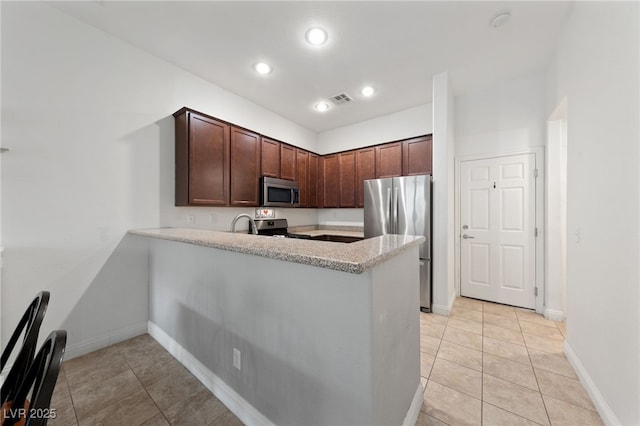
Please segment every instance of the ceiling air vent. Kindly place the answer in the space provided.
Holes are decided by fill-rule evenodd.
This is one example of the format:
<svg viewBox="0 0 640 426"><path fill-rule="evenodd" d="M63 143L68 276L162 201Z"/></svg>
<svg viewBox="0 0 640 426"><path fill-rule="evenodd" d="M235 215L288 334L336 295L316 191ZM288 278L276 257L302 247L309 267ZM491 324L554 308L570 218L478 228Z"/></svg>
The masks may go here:
<svg viewBox="0 0 640 426"><path fill-rule="evenodd" d="M330 97L329 99L334 105L338 106L352 101L353 100L351 96L344 92Z"/></svg>

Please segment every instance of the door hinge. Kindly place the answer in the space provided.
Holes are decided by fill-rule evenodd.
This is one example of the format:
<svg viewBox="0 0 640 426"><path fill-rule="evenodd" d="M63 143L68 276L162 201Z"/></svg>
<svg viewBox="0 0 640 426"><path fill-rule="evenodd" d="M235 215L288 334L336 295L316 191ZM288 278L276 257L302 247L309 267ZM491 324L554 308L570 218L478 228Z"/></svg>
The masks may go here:
<svg viewBox="0 0 640 426"><path fill-rule="evenodd" d="M537 178L538 176L538 169L536 169L538 168L534 169L534 178Z"/></svg>
<svg viewBox="0 0 640 426"><path fill-rule="evenodd" d="M538 228L536 228L538 227L534 228L534 236L537 237L538 237Z"/></svg>
<svg viewBox="0 0 640 426"><path fill-rule="evenodd" d="M534 294L537 298L538 294L538 288L536 287L534 287Z"/></svg>

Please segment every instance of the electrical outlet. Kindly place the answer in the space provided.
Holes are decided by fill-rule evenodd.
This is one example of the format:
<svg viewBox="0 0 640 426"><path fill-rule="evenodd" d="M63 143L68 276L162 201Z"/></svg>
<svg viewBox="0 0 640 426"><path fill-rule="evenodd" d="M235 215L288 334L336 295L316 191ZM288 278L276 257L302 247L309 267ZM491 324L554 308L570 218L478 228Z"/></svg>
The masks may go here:
<svg viewBox="0 0 640 426"><path fill-rule="evenodd" d="M186 221L188 225L192 225L195 224L195 219L194 215L187 215L186 217Z"/></svg>
<svg viewBox="0 0 640 426"><path fill-rule="evenodd" d="M217 222L217 215L215 214L210 214L209 217L210 224L216 224Z"/></svg>
<svg viewBox="0 0 640 426"><path fill-rule="evenodd" d="M237 348L233 348L233 365L236 369L241 370L241 353Z"/></svg>

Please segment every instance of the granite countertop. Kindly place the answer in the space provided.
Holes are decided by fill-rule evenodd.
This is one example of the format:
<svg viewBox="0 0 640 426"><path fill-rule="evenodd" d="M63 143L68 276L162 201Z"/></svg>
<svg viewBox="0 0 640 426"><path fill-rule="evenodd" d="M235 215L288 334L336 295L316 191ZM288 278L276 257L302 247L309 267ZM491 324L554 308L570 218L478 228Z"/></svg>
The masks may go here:
<svg viewBox="0 0 640 426"><path fill-rule="evenodd" d="M362 273L389 259L411 247L415 246L424 241L424 237L418 236L387 235L350 243L341 243L288 238L283 238L246 234L182 228L160 228L158 229L149 229L129 230L131 234L192 244L201 246L259 256L315 266L350 273ZM317 230L318 235L327 234L338 235L334 232L348 232L350 231Z"/></svg>

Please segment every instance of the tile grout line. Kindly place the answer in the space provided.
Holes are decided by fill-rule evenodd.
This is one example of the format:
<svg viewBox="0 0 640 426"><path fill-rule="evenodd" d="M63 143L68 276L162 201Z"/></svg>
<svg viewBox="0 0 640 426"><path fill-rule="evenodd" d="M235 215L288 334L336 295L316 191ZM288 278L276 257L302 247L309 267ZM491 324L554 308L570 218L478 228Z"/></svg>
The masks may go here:
<svg viewBox="0 0 640 426"><path fill-rule="evenodd" d="M75 406L68 381L67 378L66 369L64 369L64 362L63 360L62 369L64 370L65 378L65 384L69 393L69 397L71 402L71 406L73 410L73 414L76 421L76 424L79 425L80 423L77 414Z"/></svg>
<svg viewBox="0 0 640 426"><path fill-rule="evenodd" d="M532 363L532 368L538 389L538 392L542 401L545 412L546 415L550 425L552 424L551 421L550 417L541 389L537 375L536 370L533 366L533 365L529 351L527 347L527 353L531 363Z"/></svg>
<svg viewBox="0 0 640 426"><path fill-rule="evenodd" d="M122 355L129 368L136 378L141 384L144 391L149 398L157 409L159 414L165 419L170 426L171 423L166 417L163 410L161 410L157 403L150 394L146 386L142 382L131 366L126 356ZM158 415L154 415L148 419L141 423L141 425L149 421ZM156 383L154 382L149 384Z"/></svg>
<svg viewBox="0 0 640 426"><path fill-rule="evenodd" d="M527 351L527 357L529 357L530 366L533 372L536 379L536 383L540 397L543 401L543 405L545 408L545 413L547 416L548 421L549 419L548 414L544 405L544 400L540 391L540 388L535 375L535 371L533 365L531 361L529 352L525 342L524 346ZM530 419L503 407L498 407L497 405L491 404L492 405L511 414L521 418L525 419L534 423L538 423ZM490 374L486 373L487 375L507 382L525 389L531 390L531 389L521 385L502 378L496 377ZM524 336L520 325L520 321L514 309L514 311L520 332L524 342ZM497 355L492 354L492 355L503 359L507 359ZM483 364L483 381L484 379L484 366ZM483 360L484 358L484 349L483 351ZM519 363L519 364L526 365L526 364ZM515 362L517 361L509 360ZM495 339L498 340L503 340L499 339ZM484 399L483 404L484 406Z"/></svg>
<svg viewBox="0 0 640 426"><path fill-rule="evenodd" d="M530 364L534 374L534 378L536 379L536 384L538 388L538 392L542 401L542 402L549 425L552 425L549 413L544 400L539 382L536 372L536 370L533 365L533 364L527 343L524 333L520 324L520 318L515 314L518 319L518 323L520 327L523 340L525 343L525 347L527 352L527 356L529 359Z"/></svg>
<svg viewBox="0 0 640 426"><path fill-rule="evenodd" d="M121 350L117 345L112 345L115 349L123 358L127 367L131 373L136 379L140 385L142 389L145 389L141 382L131 367L126 357ZM133 391L128 394L123 396L117 400L106 406L98 410L94 414L95 414L111 406L121 402L121 401L137 392L138 391ZM151 419L147 419L146 421Z"/></svg>

